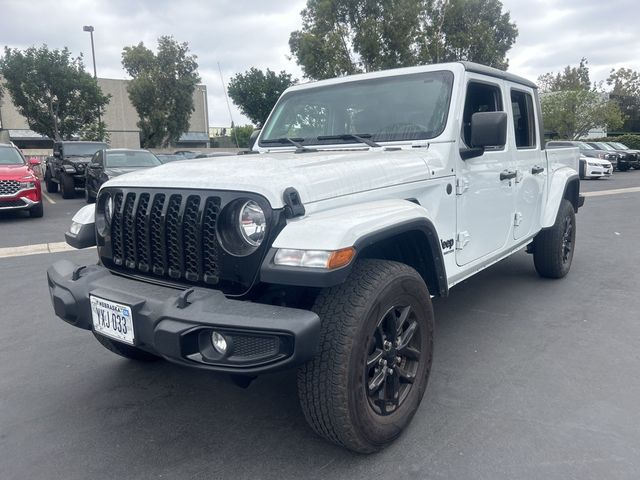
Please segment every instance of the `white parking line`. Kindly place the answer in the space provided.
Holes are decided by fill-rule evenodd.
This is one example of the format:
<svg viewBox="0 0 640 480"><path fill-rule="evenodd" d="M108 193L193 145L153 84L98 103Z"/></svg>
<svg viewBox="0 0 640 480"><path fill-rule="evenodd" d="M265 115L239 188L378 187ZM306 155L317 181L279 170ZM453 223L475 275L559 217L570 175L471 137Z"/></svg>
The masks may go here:
<svg viewBox="0 0 640 480"><path fill-rule="evenodd" d="M56 204L56 202L51 198L43 191L42 192L41 191L42 195L50 204Z"/></svg>
<svg viewBox="0 0 640 480"><path fill-rule="evenodd" d="M628 193L640 192L640 187L630 187L626 188L616 189L597 191L589 192L582 192L580 193L586 197L593 197L611 195L621 194Z"/></svg>
<svg viewBox="0 0 640 480"><path fill-rule="evenodd" d="M53 243L47 243L14 247L8 247L0 248L0 258L16 257L50 253L55 253L76 250L65 242L55 242ZM88 248L94 248L93 246Z"/></svg>

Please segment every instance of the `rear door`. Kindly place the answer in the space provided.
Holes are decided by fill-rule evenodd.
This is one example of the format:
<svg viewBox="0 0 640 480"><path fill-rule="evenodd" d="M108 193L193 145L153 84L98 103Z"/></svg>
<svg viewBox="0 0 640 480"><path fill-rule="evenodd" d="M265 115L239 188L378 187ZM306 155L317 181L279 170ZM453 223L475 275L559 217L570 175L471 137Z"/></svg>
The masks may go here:
<svg viewBox="0 0 640 480"><path fill-rule="evenodd" d="M510 149L513 153L517 175L514 184L515 192L514 239L518 240L539 228L542 199L547 171L546 157L541 150L542 139L537 128L539 124L538 112L536 111L533 92L531 88L517 84L507 83L510 100L509 114L512 120L509 127L513 134L509 136L510 140Z"/></svg>

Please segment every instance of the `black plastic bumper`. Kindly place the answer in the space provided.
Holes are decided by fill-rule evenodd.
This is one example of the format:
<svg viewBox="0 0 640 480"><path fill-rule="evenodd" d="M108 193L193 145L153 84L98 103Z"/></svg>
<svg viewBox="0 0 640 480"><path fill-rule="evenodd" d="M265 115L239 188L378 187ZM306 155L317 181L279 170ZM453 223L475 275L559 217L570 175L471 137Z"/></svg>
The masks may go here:
<svg viewBox="0 0 640 480"><path fill-rule="evenodd" d="M280 370L301 364L312 358L316 351L320 328L320 319L314 312L229 299L219 291L200 288L180 290L114 275L107 269L98 265L82 267L64 259L52 265L47 272L50 293L56 315L68 323L79 328L91 330L93 325L89 295L130 306L132 311L136 347L164 357L168 360L187 366L231 373L252 375ZM229 341L230 348L226 355L220 355L212 348L210 338L214 330L224 334Z"/></svg>

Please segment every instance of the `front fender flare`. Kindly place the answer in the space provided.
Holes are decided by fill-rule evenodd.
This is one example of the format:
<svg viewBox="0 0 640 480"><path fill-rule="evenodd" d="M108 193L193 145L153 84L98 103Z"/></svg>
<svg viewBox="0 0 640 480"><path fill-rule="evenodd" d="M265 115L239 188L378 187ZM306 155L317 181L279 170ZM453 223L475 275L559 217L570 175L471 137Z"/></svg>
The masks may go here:
<svg viewBox="0 0 640 480"><path fill-rule="evenodd" d="M432 292L442 295L447 294L447 280L439 237L428 210L417 204L403 199L393 199L356 204L325 211L291 220L280 233L274 242L262 265L260 278L263 282L276 284L318 287L328 287L344 282L351 270L354 261L342 268L331 270L313 268L277 266L272 262L278 248L309 250L337 250L349 247L355 247L357 255L367 247L379 241L410 231L418 231L424 234L433 256L433 266L438 285L438 292Z"/></svg>

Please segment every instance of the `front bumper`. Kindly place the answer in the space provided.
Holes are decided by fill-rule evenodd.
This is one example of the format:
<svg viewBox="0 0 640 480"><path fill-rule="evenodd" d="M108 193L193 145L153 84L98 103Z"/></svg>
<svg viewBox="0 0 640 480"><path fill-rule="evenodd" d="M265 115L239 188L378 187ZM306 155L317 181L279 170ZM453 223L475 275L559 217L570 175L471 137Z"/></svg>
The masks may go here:
<svg viewBox="0 0 640 480"><path fill-rule="evenodd" d="M0 196L0 211L30 209L41 203L40 193L35 190L28 190L19 192L15 195L9 196L10 195Z"/></svg>
<svg viewBox="0 0 640 480"><path fill-rule="evenodd" d="M593 178L608 177L612 175L613 170L613 166L593 165L586 164L585 169L585 176L588 178Z"/></svg>
<svg viewBox="0 0 640 480"><path fill-rule="evenodd" d="M92 331L92 318L89 294L130 306L132 311L136 347L161 356L173 362L191 367L238 374L255 375L297 366L309 360L315 355L320 328L320 319L314 312L229 299L219 291L201 288L179 290L114 275L107 268L97 265L82 267L66 260L61 260L52 265L47 272L50 293L56 315L71 325ZM210 340L213 330L221 332L230 340L230 351L222 357L212 350Z"/></svg>

